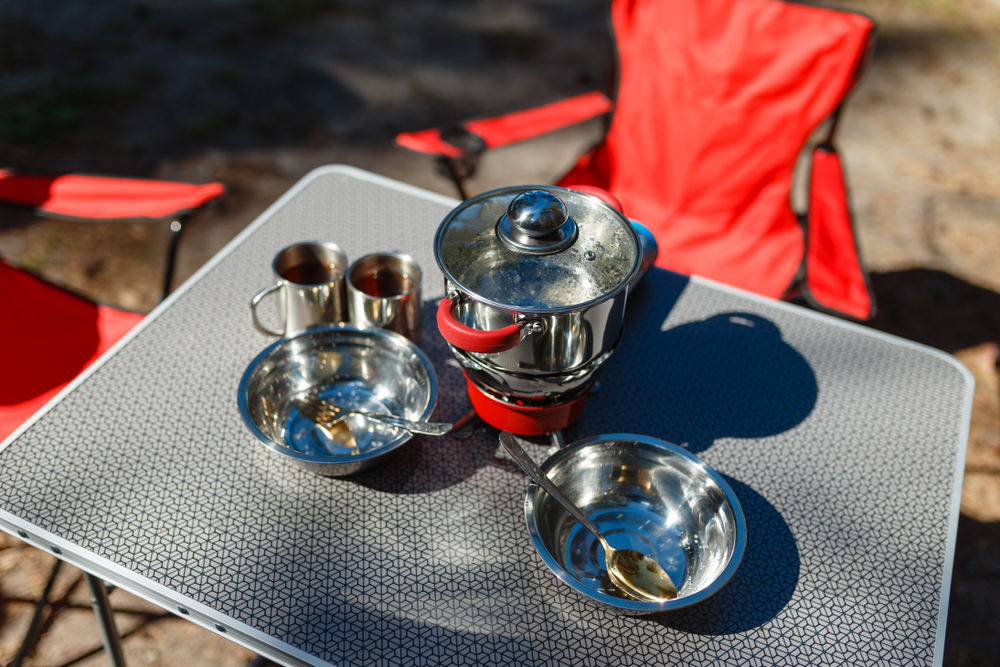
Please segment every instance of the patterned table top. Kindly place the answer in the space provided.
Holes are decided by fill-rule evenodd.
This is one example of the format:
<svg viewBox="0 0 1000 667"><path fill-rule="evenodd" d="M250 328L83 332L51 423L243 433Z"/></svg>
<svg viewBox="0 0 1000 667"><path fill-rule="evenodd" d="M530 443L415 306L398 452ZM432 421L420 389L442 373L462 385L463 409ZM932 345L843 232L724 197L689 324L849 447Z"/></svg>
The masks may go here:
<svg viewBox="0 0 1000 667"><path fill-rule="evenodd" d="M387 665L689 665L940 664L971 398L972 377L946 354L798 308L654 268L630 297L623 342L600 376L602 388L565 435L568 442L599 433L635 432L685 445L727 478L740 500L747 521L747 553L733 580L709 601L666 617L627 618L591 605L557 582L532 549L521 509L528 479L505 457L494 429L482 426L470 440L416 438L374 470L344 480L310 475L265 451L243 425L236 407L236 388L247 365L270 341L252 328L247 307L251 296L270 282L271 257L289 243L312 239L336 241L352 259L379 250L406 250L425 270L422 345L439 374L438 420L455 420L469 409L463 379L434 325L434 305L444 290L433 255L432 234L455 201L350 168L329 167L313 171L180 289L96 369L79 379L56 405L0 450L0 527L216 632L286 664ZM530 452L541 461L544 445Z"/></svg>

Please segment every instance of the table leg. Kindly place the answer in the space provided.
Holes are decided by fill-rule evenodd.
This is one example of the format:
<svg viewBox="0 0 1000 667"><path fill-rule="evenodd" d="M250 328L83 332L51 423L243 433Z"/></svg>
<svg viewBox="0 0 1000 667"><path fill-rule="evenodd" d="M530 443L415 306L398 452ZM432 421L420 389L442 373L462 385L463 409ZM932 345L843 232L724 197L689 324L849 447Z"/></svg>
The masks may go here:
<svg viewBox="0 0 1000 667"><path fill-rule="evenodd" d="M34 613L24 640L15 658L7 667L21 667L23 660L33 651L37 637L38 630L41 625L44 609L49 603L49 598L63 561L56 560L42 595L37 602Z"/></svg>
<svg viewBox="0 0 1000 667"><path fill-rule="evenodd" d="M104 582L99 578L84 571L84 577L90 592L91 603L97 619L107 657L111 667L127 667L123 654L120 641L114 621L113 614Z"/></svg>

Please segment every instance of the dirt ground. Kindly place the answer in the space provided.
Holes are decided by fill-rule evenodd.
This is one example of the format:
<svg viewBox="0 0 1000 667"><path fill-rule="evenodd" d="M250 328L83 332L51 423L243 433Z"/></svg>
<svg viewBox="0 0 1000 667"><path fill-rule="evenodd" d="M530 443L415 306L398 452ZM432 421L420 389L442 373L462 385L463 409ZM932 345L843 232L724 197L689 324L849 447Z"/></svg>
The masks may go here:
<svg viewBox="0 0 1000 667"><path fill-rule="evenodd" d="M43 173L85 172L225 183L230 193L219 205L189 221L183 237L175 285L184 280L312 167L345 163L445 194L456 192L430 159L391 146L395 133L527 107L607 85L611 51L603 0L523 0L452 3L445 0L106 0L98 5L77 0L8 0L0 5L0 167ZM870 326L952 352L973 371L977 384L949 615L945 665L1000 665L1000 389L995 365L1000 347L1000 0L853 0L827 3L872 15L880 31L874 58L842 117L837 144L844 156L864 261L871 272L880 311ZM19 208L0 206L0 256L96 300L146 313L158 300L169 222L80 223L43 219ZM112 595L131 665L246 665L253 654L120 591ZM509 184L553 182L602 133L599 121L488 153L469 186L473 193ZM65 566L53 592L54 607L38 646L25 665L105 665L79 573ZM10 538L1 538L0 555L0 665L13 659L53 559Z"/></svg>

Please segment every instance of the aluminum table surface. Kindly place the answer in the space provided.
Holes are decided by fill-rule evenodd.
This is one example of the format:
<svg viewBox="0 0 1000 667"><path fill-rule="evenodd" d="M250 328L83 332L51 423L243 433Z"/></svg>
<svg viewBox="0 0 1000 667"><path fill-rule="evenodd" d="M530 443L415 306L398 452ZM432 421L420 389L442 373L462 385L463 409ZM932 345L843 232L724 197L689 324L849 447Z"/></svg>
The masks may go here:
<svg viewBox="0 0 1000 667"><path fill-rule="evenodd" d="M558 583L532 549L522 515L527 479L502 452L494 429L481 427L470 440L416 437L380 467L348 479L312 476L267 452L244 428L236 407L236 389L246 365L272 340L254 331L247 308L250 297L271 281L270 260L284 246L303 240L334 240L352 259L373 251L406 250L425 269L422 346L434 363L440 380L435 420L455 420L469 409L462 376L435 327L434 308L444 289L431 249L434 231L456 201L350 168L327 167L311 172L143 322L141 326L0 450L0 527L159 605L288 665L567 665L940 664L971 400L972 377L947 354L707 281L653 269L629 298L624 341L600 375L602 389L590 398L582 418L564 432L567 442L602 433L635 432L685 445L727 478L747 514L747 552L735 577L715 598L667 617L626 618L589 604ZM547 453L541 444L531 452L540 461Z"/></svg>

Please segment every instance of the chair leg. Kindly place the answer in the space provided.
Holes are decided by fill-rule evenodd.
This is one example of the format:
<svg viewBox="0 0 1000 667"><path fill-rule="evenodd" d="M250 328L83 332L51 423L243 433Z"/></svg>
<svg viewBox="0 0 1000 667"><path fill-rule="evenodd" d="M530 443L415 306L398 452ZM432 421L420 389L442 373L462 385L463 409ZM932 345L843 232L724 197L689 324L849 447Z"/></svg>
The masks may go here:
<svg viewBox="0 0 1000 667"><path fill-rule="evenodd" d="M34 612L25 637L14 660L10 663L9 667L20 667L23 661L33 650L37 637L38 630L41 624L43 610L48 604L52 589L62 564L62 560L56 560L42 594L36 603Z"/></svg>
<svg viewBox="0 0 1000 667"><path fill-rule="evenodd" d="M462 168L454 158L442 157L440 160L440 167L451 179L455 185L462 200L469 199L465 189L465 179L468 174L464 174Z"/></svg>
<svg viewBox="0 0 1000 667"><path fill-rule="evenodd" d="M457 157L439 156L439 168L442 173L450 177L457 187L460 196L462 200L469 199L465 189L465 181L475 173L480 155L487 149L485 141L479 136L465 129L464 125L453 125L440 128L440 136L444 141L461 149L463 154Z"/></svg>
<svg viewBox="0 0 1000 667"><path fill-rule="evenodd" d="M89 589L91 602L98 624L107 657L111 667L126 667L126 664L105 585L101 579L84 571L84 578Z"/></svg>
<svg viewBox="0 0 1000 667"><path fill-rule="evenodd" d="M161 301L170 294L173 280L178 247L180 239L186 220L186 216L179 216L170 223L170 230L171 234L168 247L164 279Z"/></svg>
<svg viewBox="0 0 1000 667"><path fill-rule="evenodd" d="M250 661L247 665L247 667L281 667L276 663L267 658L258 655Z"/></svg>

